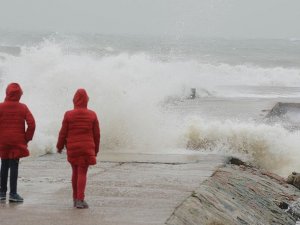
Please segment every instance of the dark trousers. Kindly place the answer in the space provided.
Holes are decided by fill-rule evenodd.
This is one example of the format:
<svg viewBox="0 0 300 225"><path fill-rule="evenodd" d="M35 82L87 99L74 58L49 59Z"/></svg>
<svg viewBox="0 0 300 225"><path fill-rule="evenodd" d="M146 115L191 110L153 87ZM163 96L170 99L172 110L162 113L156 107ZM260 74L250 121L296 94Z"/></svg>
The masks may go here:
<svg viewBox="0 0 300 225"><path fill-rule="evenodd" d="M10 194L16 194L17 192L17 183L18 175L19 159L1 159L1 187L0 192L4 193L8 192L7 191L8 171L10 170Z"/></svg>

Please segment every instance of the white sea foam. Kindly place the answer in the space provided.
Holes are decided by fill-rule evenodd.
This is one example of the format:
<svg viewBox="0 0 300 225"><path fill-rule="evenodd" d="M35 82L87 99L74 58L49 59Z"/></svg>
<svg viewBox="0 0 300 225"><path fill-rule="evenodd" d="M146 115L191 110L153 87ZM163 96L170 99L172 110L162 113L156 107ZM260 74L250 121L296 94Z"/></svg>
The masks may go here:
<svg viewBox="0 0 300 225"><path fill-rule="evenodd" d="M11 82L19 82L25 91L22 99L31 109L37 120L37 132L31 148L40 154L46 151L55 151L55 145L58 132L64 112L72 107L72 98L77 88L85 88L89 94L90 98L89 107L97 112L100 119L102 131L102 139L101 146L105 149L136 149L140 151L150 151L154 149L167 149L186 148L188 142L195 139L190 137L196 134L196 143L208 149L216 145L217 149L230 150L234 152L246 152L255 157L256 152L255 148L260 149L262 153L269 152L282 153L286 151L292 154L296 153L296 146L300 146L299 133L290 133L281 127L273 126L227 122L227 123L203 121L194 122L194 128L189 127L189 122L184 123L168 113L162 112L161 104L167 96L188 96L191 87L204 90L214 96L226 96L229 92L224 92L218 86L266 86L295 87L300 86L300 79L299 69L287 68L263 68L243 65L235 66L224 64L213 65L200 63L196 61L163 61L157 60L145 54L129 54L125 53L99 57L85 53L68 52L62 45L49 41L45 41L36 47L23 47L20 56L7 56L5 60L0 60L1 81L1 91L3 96L6 85ZM201 133L201 137L197 137L197 132ZM272 162L269 167L273 167Z"/></svg>
<svg viewBox="0 0 300 225"><path fill-rule="evenodd" d="M191 149L213 152L217 152L226 153L254 161L257 165L268 169L283 175L287 175L294 170L299 171L300 167L298 162L300 141L300 132L291 132L278 125L271 125L261 124L254 122L229 121L208 121L194 117L189 119L187 123L186 132L185 136L187 140L187 147Z"/></svg>

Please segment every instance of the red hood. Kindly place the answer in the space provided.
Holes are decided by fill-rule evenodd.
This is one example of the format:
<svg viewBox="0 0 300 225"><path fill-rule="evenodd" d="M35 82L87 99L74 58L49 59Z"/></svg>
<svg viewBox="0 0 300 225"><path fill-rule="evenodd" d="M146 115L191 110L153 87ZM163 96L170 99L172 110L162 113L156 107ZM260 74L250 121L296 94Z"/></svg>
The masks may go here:
<svg viewBox="0 0 300 225"><path fill-rule="evenodd" d="M89 98L86 91L84 90L86 89L78 89L75 94L73 99L74 107L75 108L87 108L87 103L88 105Z"/></svg>
<svg viewBox="0 0 300 225"><path fill-rule="evenodd" d="M6 91L6 96L5 100L8 101L19 101L23 93L23 92L19 84L17 83L12 83L8 85Z"/></svg>

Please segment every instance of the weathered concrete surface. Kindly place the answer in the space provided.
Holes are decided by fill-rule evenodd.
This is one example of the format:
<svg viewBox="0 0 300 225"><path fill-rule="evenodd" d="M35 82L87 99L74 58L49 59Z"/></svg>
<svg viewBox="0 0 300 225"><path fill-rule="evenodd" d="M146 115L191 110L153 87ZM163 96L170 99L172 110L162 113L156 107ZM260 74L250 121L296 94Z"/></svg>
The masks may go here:
<svg viewBox="0 0 300 225"><path fill-rule="evenodd" d="M230 165L227 165L226 167L218 169L211 178L202 183L200 187L177 208L167 222L168 225L216 225L214 224L223 225L264 225L275 224L293 225L297 222L294 217L279 207L279 204L283 209L285 205L289 205L298 198L300 197L300 191L292 185L288 185L282 178L276 175L250 167Z"/></svg>
<svg viewBox="0 0 300 225"><path fill-rule="evenodd" d="M283 102L279 102L275 104L275 105L266 116L267 117L281 117L285 115L288 111L295 111L299 112L300 110L300 103L291 103Z"/></svg>
<svg viewBox="0 0 300 225"><path fill-rule="evenodd" d="M300 119L299 115L300 111L300 103L294 102L296 103L284 102L279 102L274 105L274 106L265 117L265 121L271 123L279 123L289 130L299 130L300 128Z"/></svg>
<svg viewBox="0 0 300 225"><path fill-rule="evenodd" d="M71 171L64 155L48 155L34 159L23 159L20 166L19 192L25 199L24 204L0 204L0 225L48 225L52 224L71 225L98 225L161 225L165 223L176 207L190 195L194 189L199 186L204 179L208 178L217 167L223 164L225 157L214 155L185 156L181 155L149 155L131 154L132 163L125 155L121 157L103 154L101 160L106 160L90 168L86 193L86 199L90 206L89 210L80 210L72 208L71 185L70 181Z"/></svg>

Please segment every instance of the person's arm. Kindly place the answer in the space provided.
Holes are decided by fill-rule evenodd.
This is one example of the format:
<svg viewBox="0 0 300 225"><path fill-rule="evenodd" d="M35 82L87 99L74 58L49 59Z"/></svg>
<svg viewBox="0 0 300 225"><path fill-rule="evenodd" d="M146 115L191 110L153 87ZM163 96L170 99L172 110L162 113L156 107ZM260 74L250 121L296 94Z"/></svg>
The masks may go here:
<svg viewBox="0 0 300 225"><path fill-rule="evenodd" d="M100 127L98 119L96 114L96 117L93 124L93 132L95 147L95 153L96 157L99 151L100 145Z"/></svg>
<svg viewBox="0 0 300 225"><path fill-rule="evenodd" d="M56 147L57 147L57 152L60 153L61 153L66 143L66 139L68 132L68 126L67 113L65 113L64 118L62 124L62 126L60 130L58 139Z"/></svg>
<svg viewBox="0 0 300 225"><path fill-rule="evenodd" d="M35 130L35 120L32 114L28 108L26 106L25 122L26 120L27 128L25 132L25 139L27 143L32 140Z"/></svg>

